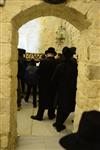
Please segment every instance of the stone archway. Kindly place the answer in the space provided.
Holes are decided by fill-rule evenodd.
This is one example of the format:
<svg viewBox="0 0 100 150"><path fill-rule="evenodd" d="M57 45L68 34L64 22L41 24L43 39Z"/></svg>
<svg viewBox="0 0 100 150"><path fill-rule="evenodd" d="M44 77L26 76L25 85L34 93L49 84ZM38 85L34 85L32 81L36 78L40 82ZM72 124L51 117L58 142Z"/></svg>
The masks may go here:
<svg viewBox="0 0 100 150"><path fill-rule="evenodd" d="M9 92L8 94L10 98L9 101L9 108L10 112L7 124L9 124L9 128L7 130L8 135L6 136L5 137L8 142L5 146L6 147L7 147L10 149L14 149L15 141L17 135L16 128L16 100L15 102L16 97L17 81L17 77L16 79L17 73L17 44L18 36L17 31L20 26L32 19L34 19L43 16L55 16L60 18L65 19L72 24L81 31L82 30L86 29L89 25L89 23L84 17L84 15L83 15L74 9L68 7L67 9L66 8L65 5L57 6L54 5L53 7L50 5L42 3L42 4L37 5L33 6L32 7L20 12L12 19L10 29L11 27L11 38L12 36L11 42L8 48L11 53L11 55L9 59L10 63L8 64L9 74L8 72L7 74L5 69L4 74L8 76L8 77L5 82L6 83L8 83L7 88L9 87ZM75 22L74 18L78 18L76 20ZM70 18L70 16L71 14L72 18ZM65 13L66 10L68 11ZM80 22L79 20L80 17ZM8 59L7 60L8 62Z"/></svg>
<svg viewBox="0 0 100 150"><path fill-rule="evenodd" d="M38 17L45 16L54 16L59 18L64 19L74 26L81 32L85 30L89 27L90 23L89 22L85 17L83 14L72 8L68 7L66 7L66 6L62 4L60 7L57 5L52 6L47 4L41 3L43 4L36 5L29 8L17 14L12 20L12 26L14 30L13 29L13 34L16 35L16 40L13 39L12 43L17 43L17 32L18 28L22 26L25 23L33 19L40 18Z"/></svg>
<svg viewBox="0 0 100 150"><path fill-rule="evenodd" d="M17 78L16 80L17 72L17 40L18 38L17 31L20 26L25 23L32 19L37 18L41 16L55 16L60 18L65 19L74 26L81 32L81 35L80 40L78 44L79 45L78 49L80 49L79 56L79 74L78 83L77 102L76 111L75 128L77 129L78 124L81 113L85 110L95 109L100 110L100 99L99 101L100 95L100 78L99 74L100 70L100 59L98 51L100 47L99 43L99 39L94 40L94 34L98 35L98 31L100 27L100 21L98 20L98 16L100 13L100 11L97 9L100 4L100 2L93 2L95 3L90 2L91 4L90 12L92 15L88 14L91 24L89 22L86 18L86 16L81 13L78 8L78 6L82 7L82 4L77 2L75 3L77 10L71 7L65 6L65 4L56 5L52 5L52 6L48 4L39 2L39 3L33 5L33 3L30 4L29 8L23 10L23 9L19 8L19 6L22 7L22 4L18 2L18 6L14 11L12 7L11 6L11 10L13 10L14 14L7 10L5 15L11 16L7 18L1 18L2 21L5 26L2 27L4 28L6 34L6 29L10 30L9 31L9 36L7 32L7 39L4 35L4 39L0 42L2 43L1 62L0 66L2 67L1 69L3 70L1 74L1 87L0 91L2 103L1 111L3 115L1 119L2 123L1 136L1 149L4 150L4 149L13 150L14 148L17 134L16 133L16 103L15 98L16 100ZM5 23L5 19L9 19L7 23ZM6 52L6 48L9 52L9 54L7 53ZM4 8L1 10L3 11L5 16ZM11 5L16 7L14 3ZM74 3L70 6L74 7ZM92 49L92 53L90 53L90 49ZM4 58L5 62L3 62L3 58ZM7 107L5 109L5 103ZM94 30L97 28L98 30ZM5 128L6 130L2 129ZM7 42L4 41L7 40ZM84 8L83 9L85 12ZM91 45L92 42L92 47Z"/></svg>
<svg viewBox="0 0 100 150"><path fill-rule="evenodd" d="M90 23L82 13L73 8L68 7L63 4L59 6L60 5L53 5L53 6L48 4L42 3L41 4L33 6L32 7L25 10L19 13L12 19L12 23L15 24L16 28L18 28L22 25L24 24L30 20L40 17L45 16L53 16L64 19L66 20L74 26L79 30L81 31L87 29L89 27Z"/></svg>

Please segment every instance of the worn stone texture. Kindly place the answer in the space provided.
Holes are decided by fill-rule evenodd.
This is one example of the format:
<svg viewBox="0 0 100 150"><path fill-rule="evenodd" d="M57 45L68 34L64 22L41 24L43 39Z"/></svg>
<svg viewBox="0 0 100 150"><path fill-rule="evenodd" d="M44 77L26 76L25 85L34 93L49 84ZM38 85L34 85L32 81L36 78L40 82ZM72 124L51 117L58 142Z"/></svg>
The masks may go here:
<svg viewBox="0 0 100 150"><path fill-rule="evenodd" d="M0 79L0 98L9 97L13 96L14 95L17 88L17 86L16 79L10 78L2 79L4 78Z"/></svg>
<svg viewBox="0 0 100 150"><path fill-rule="evenodd" d="M100 66L94 65L89 65L88 68L89 72L88 77L90 80L94 80L92 79L96 80L100 80ZM100 89L99 88L99 90L100 90Z"/></svg>
<svg viewBox="0 0 100 150"><path fill-rule="evenodd" d="M62 53L62 50L64 46L70 46L68 47L75 46L76 46L76 42L77 43L80 36L80 34L79 30L78 30L72 25L68 22L66 20L55 17L50 17L51 16L47 17L41 17L41 25L42 27L40 31L41 36L40 37L40 41L42 41L38 44L40 44L40 53L45 52L46 48L47 50L49 46L50 48L52 44L52 47L55 47L56 51L60 53ZM59 38L59 33L58 33L61 28L61 26L64 28L62 32L64 38L65 38L61 45L60 44L58 40L56 39ZM53 22L56 22L56 24L53 24ZM53 38L52 39L52 40L49 39Z"/></svg>
<svg viewBox="0 0 100 150"><path fill-rule="evenodd" d="M0 44L0 48L1 52L0 53L1 54L0 57L0 64L4 65L5 63L5 65L11 63L13 61L17 61L18 59L18 55L17 57L18 52L14 44L8 43L3 43L5 42L1 43Z"/></svg>
<svg viewBox="0 0 100 150"><path fill-rule="evenodd" d="M7 112L6 112L0 116L1 117L0 130L0 134L5 135L7 135L8 134L10 130L10 110ZM7 115L8 113L9 115ZM7 104L7 106L8 106L8 105ZM3 121L2 122L2 120L3 120Z"/></svg>
<svg viewBox="0 0 100 150"><path fill-rule="evenodd" d="M16 76L17 74L17 62L13 62L12 60L12 64L8 63L9 64L2 64L1 69L1 75L3 78Z"/></svg>
<svg viewBox="0 0 100 150"><path fill-rule="evenodd" d="M17 30L25 23L31 20L39 17L48 16L55 16L64 19L69 22L67 26L70 34L70 41L73 41L68 45L72 44L77 47L78 61L78 77L77 90L76 103L77 103L75 111L74 131L76 131L78 127L79 122L82 112L95 109L100 111L100 8L99 10L100 4L100 0L69 0L64 4L56 5L52 5L45 3L41 0L11 0L6 0L5 5L0 7L0 32L1 30L0 39L0 109L0 143L1 141L0 150L14 150L16 141L17 134L16 115L17 111L16 107L17 91L17 58L18 60L17 51L17 47L18 37ZM52 36L51 38L48 40L52 40Z"/></svg>

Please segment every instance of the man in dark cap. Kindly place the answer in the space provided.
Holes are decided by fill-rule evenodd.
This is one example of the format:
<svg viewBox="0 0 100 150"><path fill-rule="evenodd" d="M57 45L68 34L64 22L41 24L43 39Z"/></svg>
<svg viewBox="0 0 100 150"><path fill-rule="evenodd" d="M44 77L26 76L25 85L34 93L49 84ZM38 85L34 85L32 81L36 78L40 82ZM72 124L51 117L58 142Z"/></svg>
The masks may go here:
<svg viewBox="0 0 100 150"><path fill-rule="evenodd" d="M72 60L72 54L70 48L66 47L64 47L62 51L62 61L57 67L55 70L54 74L52 78L52 87L53 85L55 92L56 90L56 95L57 107L58 105L57 110L56 122L53 125L59 133L61 130L65 129L64 123L67 118L72 111L73 113L75 106L75 101L74 97L72 93L73 93L74 89L76 86L76 80L77 76L75 75L77 72L77 68L74 68L74 64Z"/></svg>
<svg viewBox="0 0 100 150"><path fill-rule="evenodd" d="M36 116L31 116L32 119L38 120L42 120L43 118L43 116L45 109L48 109L48 115L49 119L51 119L55 118L55 108L53 106L54 101L53 92L51 88L51 77L56 67L56 61L54 57L56 55L55 48L51 47L44 53L46 54L46 58L40 61L40 64L38 69L39 83L38 88L39 86L39 106L38 111Z"/></svg>

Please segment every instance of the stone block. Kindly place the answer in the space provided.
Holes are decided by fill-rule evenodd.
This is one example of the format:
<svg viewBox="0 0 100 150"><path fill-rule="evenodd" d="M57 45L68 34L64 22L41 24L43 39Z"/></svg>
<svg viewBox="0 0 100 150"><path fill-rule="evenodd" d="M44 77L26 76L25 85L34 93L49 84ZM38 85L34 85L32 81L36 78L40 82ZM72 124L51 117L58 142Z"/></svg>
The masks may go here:
<svg viewBox="0 0 100 150"><path fill-rule="evenodd" d="M84 80L81 78L82 79L78 79L77 91L88 98L93 98L100 97L100 81L99 80L92 82L94 81L88 80Z"/></svg>
<svg viewBox="0 0 100 150"><path fill-rule="evenodd" d="M85 96L83 92L81 91L77 93L77 99L76 97L77 105L79 108L80 106L80 108L85 110L86 108L86 110L91 109L100 109L100 97L96 98L98 97L91 97Z"/></svg>
<svg viewBox="0 0 100 150"><path fill-rule="evenodd" d="M12 27L11 23L2 23L0 24L1 28L0 41L2 43L6 42L4 43L10 43L11 42L12 34Z"/></svg>
<svg viewBox="0 0 100 150"><path fill-rule="evenodd" d="M77 92L77 96L76 100L78 107L81 107L79 108L84 109L84 106L86 108L88 101L87 95L86 97L83 92L81 90Z"/></svg>
<svg viewBox="0 0 100 150"><path fill-rule="evenodd" d="M78 68L78 78L81 78L82 80L82 81L86 79L87 77L88 71L87 67L86 62L83 63L82 61L81 63L79 59Z"/></svg>
<svg viewBox="0 0 100 150"><path fill-rule="evenodd" d="M87 15L89 20L91 20L92 24L97 18L98 20L98 18L100 15L99 3L98 2L94 2L94 4L92 1L90 5L92 6L88 9L88 14Z"/></svg>
<svg viewBox="0 0 100 150"><path fill-rule="evenodd" d="M3 135L1 138L1 148L4 150L5 149L6 150L8 146L8 135Z"/></svg>
<svg viewBox="0 0 100 150"><path fill-rule="evenodd" d="M94 31L95 30L99 30L98 31L100 34L100 21L99 23L98 18L96 18L97 19L93 22L92 26ZM98 15L99 17L100 15L100 14Z"/></svg>
<svg viewBox="0 0 100 150"><path fill-rule="evenodd" d="M5 23L10 22L13 17L19 12L20 12L20 6L16 5L18 4L16 0L16 2L8 1L9 5L8 3L8 6L6 1L6 6L4 10L4 11L1 12L2 17L1 15L0 20L0 21ZM9 2L10 2L10 3L9 4Z"/></svg>
<svg viewBox="0 0 100 150"><path fill-rule="evenodd" d="M99 50L100 52L100 47L96 45L91 45L88 50L89 52L89 59L90 63L100 63L100 54Z"/></svg>
<svg viewBox="0 0 100 150"><path fill-rule="evenodd" d="M10 98L4 98L0 99L0 114L4 113L8 113L9 115L10 111L10 105L11 103Z"/></svg>
<svg viewBox="0 0 100 150"><path fill-rule="evenodd" d="M18 43L18 29L17 28L13 26L12 29L12 36L11 41L13 45L13 46L17 47Z"/></svg>
<svg viewBox="0 0 100 150"><path fill-rule="evenodd" d="M100 66L93 65L89 65L88 68L88 79L91 80L99 80L100 82ZM98 84L98 83L97 82L97 84ZM100 90L100 89L99 88L99 90ZM97 92L97 91L96 90L96 92Z"/></svg>
<svg viewBox="0 0 100 150"><path fill-rule="evenodd" d="M6 113L1 113L0 116L0 134L6 135L7 134L10 132L10 115L7 111Z"/></svg>
<svg viewBox="0 0 100 150"><path fill-rule="evenodd" d="M15 77L17 76L18 69L18 66L17 62L12 62L9 64L3 64L1 65L1 69L0 73L2 78L12 77L10 78Z"/></svg>
<svg viewBox="0 0 100 150"><path fill-rule="evenodd" d="M8 23L1 23L0 25L1 29L0 40L1 38L0 43L13 43L17 45L18 41L18 30L12 25L14 24Z"/></svg>
<svg viewBox="0 0 100 150"><path fill-rule="evenodd" d="M5 78L7 79L0 79L0 85L1 83L0 88L0 98L6 98L10 97L15 94L17 94L14 92L17 92L17 79L15 78L16 79L9 78Z"/></svg>
<svg viewBox="0 0 100 150"><path fill-rule="evenodd" d="M95 46L99 46L100 48L100 37L95 37L94 39L93 37L91 44ZM95 34L96 34L96 33L95 32Z"/></svg>
<svg viewBox="0 0 100 150"><path fill-rule="evenodd" d="M100 97L95 97L97 98L89 98L88 101L87 106L89 111L90 110L96 110L100 111Z"/></svg>
<svg viewBox="0 0 100 150"><path fill-rule="evenodd" d="M0 79L1 86L0 87L0 96L1 98L10 97L11 95L11 79L9 78L5 79Z"/></svg>
<svg viewBox="0 0 100 150"><path fill-rule="evenodd" d="M10 44L12 43L8 44L4 43L6 44L2 43L0 43L0 66L2 64L6 64L11 62L12 61L17 61L18 57L18 53L17 48L13 45Z"/></svg>

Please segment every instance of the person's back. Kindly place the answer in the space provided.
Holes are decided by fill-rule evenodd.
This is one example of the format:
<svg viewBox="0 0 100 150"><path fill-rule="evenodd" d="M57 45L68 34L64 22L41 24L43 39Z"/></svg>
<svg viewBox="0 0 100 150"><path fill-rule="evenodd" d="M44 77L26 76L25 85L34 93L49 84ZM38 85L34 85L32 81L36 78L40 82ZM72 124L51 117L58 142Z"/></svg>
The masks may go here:
<svg viewBox="0 0 100 150"><path fill-rule="evenodd" d="M37 84L38 82L38 74L37 76L38 67L36 66L31 65L27 66L25 73L25 79L26 83L30 85Z"/></svg>
<svg viewBox="0 0 100 150"><path fill-rule="evenodd" d="M42 82L46 83L50 82L50 79L54 71L56 66L56 62L54 58L53 57L49 57L45 59L40 62L39 68L39 72L40 82Z"/></svg>
<svg viewBox="0 0 100 150"><path fill-rule="evenodd" d="M46 108L50 105L50 101L52 103L53 98L52 100L51 96L52 97L51 80L52 74L53 74L56 67L56 62L54 58L55 57L47 57L47 58L41 61L40 64L38 72L39 76L39 96L40 100Z"/></svg>
<svg viewBox="0 0 100 150"><path fill-rule="evenodd" d="M46 52L46 58L40 61L40 64L38 69L39 83L39 108L38 112L36 116L31 116L32 119L42 120L44 111L46 109L48 109L48 113L49 119L53 119L55 117L53 105L52 91L51 86L51 77L56 67L56 63L57 64L54 58L55 53L56 53L54 48L49 48Z"/></svg>
<svg viewBox="0 0 100 150"><path fill-rule="evenodd" d="M56 97L57 107L58 105L57 109L57 113L56 122L52 125L55 126L57 131L59 132L64 129L65 129L65 126L63 124L66 119L70 113L71 112L73 112L75 107L75 100L73 94L74 88L74 84L76 84L76 80L75 71L78 72L74 69L78 69L76 68L74 68L74 64L72 60L71 59L72 55L71 54L70 48L66 47L64 47L62 53L63 51L63 58L62 62L58 65L53 75L52 80L52 84L54 88L54 89L56 92ZM74 75L75 77L74 79ZM76 85L75 86L76 88Z"/></svg>
<svg viewBox="0 0 100 150"><path fill-rule="evenodd" d="M36 107L37 106L36 102L37 88L38 80L38 76L37 71L38 73L38 67L36 65L35 61L33 60L32 59L30 63L27 67L25 73L25 81L27 85L27 89L26 94L25 101L28 102L29 97L31 93L31 88L33 91L33 107Z"/></svg>
<svg viewBox="0 0 100 150"><path fill-rule="evenodd" d="M55 71L52 77L52 87L54 88L54 92L55 90L57 94L57 97L59 105L63 105L64 103L64 106L68 107L66 108L70 110L71 109L71 105L69 108L69 104L71 104L72 103L70 98L71 94L72 96L73 88L76 87L76 77L74 77L75 74L73 73L77 70L74 71L73 64L74 63L70 60L66 61L64 61L59 64L55 70Z"/></svg>

